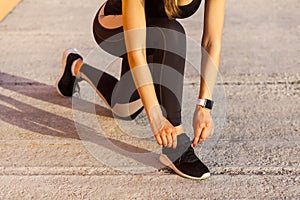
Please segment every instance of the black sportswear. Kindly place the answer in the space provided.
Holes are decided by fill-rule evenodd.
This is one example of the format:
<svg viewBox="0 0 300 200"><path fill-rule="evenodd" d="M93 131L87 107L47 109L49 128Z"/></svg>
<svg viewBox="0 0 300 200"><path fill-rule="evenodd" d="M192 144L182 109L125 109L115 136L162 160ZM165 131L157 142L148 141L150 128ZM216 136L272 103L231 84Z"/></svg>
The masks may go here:
<svg viewBox="0 0 300 200"><path fill-rule="evenodd" d="M159 49L148 48L146 52L147 60L155 85L156 94L159 102L163 107L167 118L173 126L177 126L181 124L181 108L183 85L183 80L185 67L186 45L186 37L184 29L180 23L174 19L171 20L165 17L147 18L146 20L148 29L147 30L147 46L158 47L159 45ZM98 12L94 20L93 30L95 39L96 41L102 49L111 54L122 58L122 67L120 80L102 71L98 70L97 75L102 75L105 77L97 76L93 82L101 94L107 98L107 102L112 107L117 103L128 103L140 99L137 90L133 92L127 90L132 86L134 87L134 82L131 76L132 75L124 77L124 75L130 73L130 69L127 57L124 39L123 28L108 29L102 26L98 20ZM95 77L96 75L95 69L85 63L79 70L87 76L85 77ZM176 77L170 77L169 67L177 72ZM159 83L163 80L168 80L167 86Z"/></svg>
<svg viewBox="0 0 300 200"><path fill-rule="evenodd" d="M147 18L150 17L167 17L164 7L164 5L163 0L145 0L145 13ZM106 3L104 11L105 16L106 15L121 15L122 13L122 0L108 0ZM180 12L180 17L177 18L186 18L192 15L196 12L199 7L201 3L201 0L192 0L192 2L188 4L183 6L179 6Z"/></svg>

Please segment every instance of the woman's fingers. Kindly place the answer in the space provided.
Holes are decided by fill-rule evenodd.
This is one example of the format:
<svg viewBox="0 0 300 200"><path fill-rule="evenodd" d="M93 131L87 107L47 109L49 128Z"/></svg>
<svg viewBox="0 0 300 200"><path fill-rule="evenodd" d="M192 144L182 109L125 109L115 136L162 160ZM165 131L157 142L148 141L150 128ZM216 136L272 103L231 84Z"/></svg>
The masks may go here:
<svg viewBox="0 0 300 200"><path fill-rule="evenodd" d="M199 138L198 143L201 142L202 142L207 139L211 137L213 135L214 127L213 123L207 123L205 127L203 128Z"/></svg>
<svg viewBox="0 0 300 200"><path fill-rule="evenodd" d="M202 134L204 127L205 129L205 125L206 124L202 123L201 124L197 126L197 128L193 131L195 131L194 136L193 145L195 148L197 144L201 138L201 134Z"/></svg>
<svg viewBox="0 0 300 200"><path fill-rule="evenodd" d="M175 131L172 132L173 146L172 145L173 149L176 149L177 145L177 133L175 128Z"/></svg>
<svg viewBox="0 0 300 200"><path fill-rule="evenodd" d="M160 135L162 142L163 146L167 146L168 144L168 142L165 131L163 130L162 130Z"/></svg>
<svg viewBox="0 0 300 200"><path fill-rule="evenodd" d="M197 126L195 127L194 128L194 135L193 146L195 147L198 142L198 141L200 137L201 132L202 130L198 128L200 127Z"/></svg>
<svg viewBox="0 0 300 200"><path fill-rule="evenodd" d="M157 134L155 136L158 144L161 145L166 146L170 148L173 147L175 149L177 145L177 133L175 128L175 131L172 130L174 129L166 129L161 131Z"/></svg>
<svg viewBox="0 0 300 200"><path fill-rule="evenodd" d="M155 138L156 138L158 144L161 145L166 146L170 148L172 148L170 147L176 148L177 144L177 129L169 122L167 120L163 128L155 134Z"/></svg>
<svg viewBox="0 0 300 200"><path fill-rule="evenodd" d="M198 143L200 138L199 134L198 134L194 136L193 145L193 147L196 147L197 143Z"/></svg>
<svg viewBox="0 0 300 200"><path fill-rule="evenodd" d="M172 147L173 141L172 136L172 132L168 132L167 134L167 138L168 144L167 146L170 148Z"/></svg>
<svg viewBox="0 0 300 200"><path fill-rule="evenodd" d="M205 139L209 138L213 136L214 129L214 125L213 122L209 122L209 124L208 122L206 126L207 128L206 127L207 131L206 134L203 134Z"/></svg>
<svg viewBox="0 0 300 200"><path fill-rule="evenodd" d="M214 128L212 124L209 123L205 125L202 124L197 128L194 139L193 143L194 147L195 147L197 143L202 142L208 138L210 138L212 136Z"/></svg>
<svg viewBox="0 0 300 200"><path fill-rule="evenodd" d="M202 141L208 138L209 138L210 134L210 129L212 128L208 127L204 127L206 128L203 128L200 138Z"/></svg>
<svg viewBox="0 0 300 200"><path fill-rule="evenodd" d="M162 142L161 138L159 134L156 134L155 137L157 141L158 144L161 145L162 145Z"/></svg>

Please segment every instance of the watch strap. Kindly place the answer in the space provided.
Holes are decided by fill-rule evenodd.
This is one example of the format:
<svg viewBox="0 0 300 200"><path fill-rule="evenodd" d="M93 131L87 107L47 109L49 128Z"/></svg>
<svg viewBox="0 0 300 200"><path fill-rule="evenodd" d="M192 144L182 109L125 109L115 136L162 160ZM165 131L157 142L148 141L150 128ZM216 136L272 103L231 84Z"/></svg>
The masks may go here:
<svg viewBox="0 0 300 200"><path fill-rule="evenodd" d="M205 108L207 108L211 110L213 106L214 103L215 102L209 99L197 99L197 103L196 104L201 106Z"/></svg>

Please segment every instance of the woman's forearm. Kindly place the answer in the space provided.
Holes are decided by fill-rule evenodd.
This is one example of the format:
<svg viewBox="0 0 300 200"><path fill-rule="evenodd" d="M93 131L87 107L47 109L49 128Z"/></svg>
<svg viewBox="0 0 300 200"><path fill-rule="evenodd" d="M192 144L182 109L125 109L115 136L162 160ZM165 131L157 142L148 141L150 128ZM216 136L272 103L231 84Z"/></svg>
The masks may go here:
<svg viewBox="0 0 300 200"><path fill-rule="evenodd" d="M203 99L207 98L208 99L212 99L212 97L215 85L217 79L218 71L220 63L220 59L221 45L218 45L214 46L203 46L202 50L201 69L200 91L198 98Z"/></svg>
<svg viewBox="0 0 300 200"><path fill-rule="evenodd" d="M144 9L144 0L123 0L123 24L124 34L129 63L132 75L137 89L142 100L143 104L149 118L151 108L156 107L159 105L153 83L152 77L146 58L146 23ZM158 111L161 109L157 109Z"/></svg>
<svg viewBox="0 0 300 200"><path fill-rule="evenodd" d="M151 109L154 109L159 112L158 114L162 113L160 109L157 108L159 108L159 104L155 90L152 75L146 60L145 51L144 49L140 50L134 51L128 53L128 57L129 63L131 69L131 73L137 89L142 101L148 117L150 117L151 113Z"/></svg>
<svg viewBox="0 0 300 200"><path fill-rule="evenodd" d="M204 22L203 28L202 49L201 72L201 83L199 95L199 98L206 98L211 99L216 81L218 73L220 62L220 58L222 39L222 33L224 21L225 7L225 0L211 0L205 1Z"/></svg>

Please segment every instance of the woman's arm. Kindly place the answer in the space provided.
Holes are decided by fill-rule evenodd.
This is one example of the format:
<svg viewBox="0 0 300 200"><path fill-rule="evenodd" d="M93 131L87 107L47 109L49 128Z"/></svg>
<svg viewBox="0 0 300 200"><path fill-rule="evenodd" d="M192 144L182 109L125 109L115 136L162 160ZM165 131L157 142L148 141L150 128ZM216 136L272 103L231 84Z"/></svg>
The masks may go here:
<svg viewBox="0 0 300 200"><path fill-rule="evenodd" d="M144 0L123 0L122 3L123 20L123 24L125 40L129 63L132 75L136 86L143 103L153 132L159 145L170 146L176 147L176 130L170 123L170 122L163 117L162 112L159 105L154 87L152 77L147 63L146 56L146 25L144 5Z"/></svg>
<svg viewBox="0 0 300 200"><path fill-rule="evenodd" d="M146 27L144 7L144 0L123 0L123 25L129 64L132 71L133 77L136 84L139 83L137 87L138 91L141 96L146 111L149 115L150 108L159 105L153 85L148 83L152 81L152 79L149 68L147 64L145 47L146 39ZM146 79L142 80L138 80L141 75L133 72L137 72L142 70L146 75ZM141 70L137 70L137 68L144 68Z"/></svg>
<svg viewBox="0 0 300 200"><path fill-rule="evenodd" d="M224 21L225 9L225 0L206 0L205 3L204 20L204 24L202 40L202 48L201 73L200 90L198 98L201 99L212 99L212 96L217 76L220 63L220 59L222 40L222 33ZM196 106L193 122L194 132L195 137L193 143L195 147L198 142L203 141L209 137L213 134L214 126L210 113L210 110L206 108L200 106Z"/></svg>
<svg viewBox="0 0 300 200"><path fill-rule="evenodd" d="M222 41L222 33L224 21L225 4L225 0L206 0L205 3L204 22L202 42L202 46L204 51L202 53L201 78L201 90L200 88L199 98L207 98L211 99L215 84L219 67Z"/></svg>

